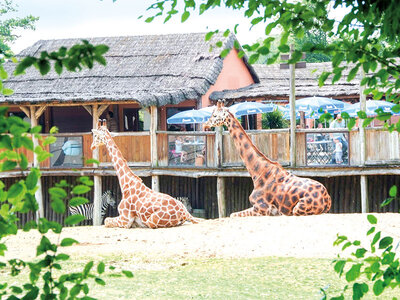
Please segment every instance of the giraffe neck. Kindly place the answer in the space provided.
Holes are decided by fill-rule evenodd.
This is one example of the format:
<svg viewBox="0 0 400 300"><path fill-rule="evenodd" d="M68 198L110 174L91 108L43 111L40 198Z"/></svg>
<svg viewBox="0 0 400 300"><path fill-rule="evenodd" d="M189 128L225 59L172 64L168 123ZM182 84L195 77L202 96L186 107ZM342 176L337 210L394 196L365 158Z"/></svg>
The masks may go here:
<svg viewBox="0 0 400 300"><path fill-rule="evenodd" d="M281 171L286 172L280 165L279 163L272 161L265 156L253 143L251 139L244 130L239 121L229 112L229 116L227 124L229 132L239 153L239 154L245 165L250 175L253 180L257 179L260 175L266 172L266 169L274 169L280 172ZM270 173L270 174L276 175L276 173Z"/></svg>
<svg viewBox="0 0 400 300"><path fill-rule="evenodd" d="M135 175L129 167L126 160L123 156L122 153L111 136L109 132L106 133L107 139L106 147L110 156L115 170L119 181L122 193L124 193L124 190L133 186L132 184L126 185L126 183L138 182L143 185L141 178Z"/></svg>

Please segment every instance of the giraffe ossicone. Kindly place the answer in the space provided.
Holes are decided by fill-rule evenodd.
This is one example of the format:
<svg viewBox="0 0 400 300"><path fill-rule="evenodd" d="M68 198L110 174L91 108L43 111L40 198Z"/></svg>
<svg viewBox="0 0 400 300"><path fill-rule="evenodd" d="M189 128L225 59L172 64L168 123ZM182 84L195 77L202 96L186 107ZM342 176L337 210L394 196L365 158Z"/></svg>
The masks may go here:
<svg viewBox="0 0 400 300"><path fill-rule="evenodd" d="M331 206L331 198L326 189L321 183L312 179L298 177L285 170L278 162L272 161L268 158L252 143L251 139L244 130L240 123L224 105L222 101L218 101L217 106L209 120L205 124L205 128L221 126L226 125L237 149L253 181L254 188L249 198L252 207L243 211L232 213L230 217L237 217L267 215L311 215L325 213L329 211Z"/></svg>
<svg viewBox="0 0 400 300"><path fill-rule="evenodd" d="M98 127L92 130L93 134L92 150L102 145L105 145L110 156L118 178L122 194L122 198L118 206L119 217L105 218L105 227L120 227L124 228L139 227L159 228L172 227L180 225L187 221L194 223L198 223L199 219L195 218L188 212L183 203L166 194L154 191L147 187L142 181L140 177L136 176L130 168L107 128L105 120L99 122Z"/></svg>

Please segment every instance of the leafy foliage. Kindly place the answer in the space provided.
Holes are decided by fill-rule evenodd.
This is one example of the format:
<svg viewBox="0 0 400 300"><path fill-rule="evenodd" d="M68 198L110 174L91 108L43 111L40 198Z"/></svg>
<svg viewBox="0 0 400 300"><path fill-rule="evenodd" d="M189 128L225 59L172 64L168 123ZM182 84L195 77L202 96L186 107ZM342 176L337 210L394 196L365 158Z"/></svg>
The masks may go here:
<svg viewBox="0 0 400 300"><path fill-rule="evenodd" d="M10 44L18 38L18 35L14 34L16 29L26 29L35 30L35 23L40 18L29 15L23 18L12 18L4 19L4 15L11 14L17 11L17 6L10 0L4 0L0 2L0 16L3 18L0 21L0 27L1 31L0 40L0 53L4 55L11 55Z"/></svg>
<svg viewBox="0 0 400 300"><path fill-rule="evenodd" d="M100 277L106 267L101 261L95 269L93 261L87 263L82 272L66 273L62 271L62 263L69 260L69 256L60 252L60 247L67 247L79 242L71 238L65 238L55 244L45 235L50 231L60 235L63 228L61 224L46 219L42 217L24 224L23 231L37 230L42 236L40 243L36 250L36 259L30 262L17 259L10 260L5 263L0 263L0 269L9 268L12 276L18 276L23 272L28 272L30 281L11 285L7 283L0 283L0 298L6 295L8 299L94 299L89 296L89 287L86 281L90 279L100 285L105 285L104 280ZM33 127L16 116L7 117L7 107L0 107L0 147L2 151L0 155L0 171L10 171L17 167L23 170L28 170L28 158L19 150L23 148L36 154L39 161L43 161L52 155L41 147L55 142L56 138L51 135L44 139L40 135L41 130L40 126ZM38 206L35 196L41 174L39 168L31 168L26 178L20 180L12 185L7 189L4 183L0 180L0 255L4 255L7 250L6 245L2 242L6 236L18 234L18 214L36 214ZM103 55L109 48L104 45L94 46L85 41L80 45L76 45L69 49L63 47L57 52L50 53L42 52L39 58L27 57L22 60L17 67L15 73L22 74L28 67L35 66L43 74L50 72L52 60L56 71L59 75L64 68L70 71L80 70L84 67L92 68L95 61L101 64L106 65ZM90 191L93 182L87 177L80 177L76 186L71 186L64 181L49 189L52 210L58 214L66 214L66 203L70 197L70 205L79 205L88 201L80 195ZM84 217L80 215L66 217L65 224L70 225L80 223ZM0 76L2 80L7 79L8 75L0 63ZM32 138L39 139L41 145L34 147ZM134 275L129 271L123 271L124 275L130 278ZM3 94L9 94L13 92L3 88L0 81ZM57 131L51 129L50 134Z"/></svg>
<svg viewBox="0 0 400 300"><path fill-rule="evenodd" d="M269 113L262 114L262 128L267 129L272 129L287 128L288 124L287 120L284 119L282 114L281 112L277 110Z"/></svg>
<svg viewBox="0 0 400 300"><path fill-rule="evenodd" d="M375 100L384 97L389 101L398 103L400 99L400 67L398 58L400 51L400 42L398 38L400 31L400 26L398 19L400 8L396 0L359 1L341 0L304 1L250 0L246 1L238 0L157 0L147 9L154 14L146 20L150 22L157 17L164 17L165 23L175 15L181 15L177 8L181 8L184 12L182 17L185 21L197 11L200 16L209 10L220 7L224 7L242 12L252 26L263 26L265 30L265 37L263 41L250 45L242 45L245 50L254 52L249 59L250 64L255 62L263 55L269 52L272 42L277 38L271 35L275 29L281 31L277 52L267 59L267 63L271 64L277 61L281 53L289 52L290 36L294 37L299 40L307 39L307 32L314 33L318 32L326 36L327 40L303 42L293 53L289 63L294 63L300 60L303 52L325 55L332 58L332 71L321 73L319 81L321 87L328 78L334 83L338 81L342 76L345 67L351 68L346 80L351 81L359 71L363 71L366 75L360 83L366 87L365 93L374 95ZM387 126L389 130L400 130L400 123ZM331 8L336 9L341 8L344 14L330 13ZM215 31L207 34L206 41L210 37ZM233 30L236 34L239 24Z"/></svg>
<svg viewBox="0 0 400 300"><path fill-rule="evenodd" d="M368 230L367 235L372 237L370 244L368 249L362 246L360 241L351 241L345 236L338 236L333 245L342 246L342 252L347 248L355 249L351 254L352 257L346 259L338 257L334 262L334 269L340 276L344 275L346 280L350 285L345 286L341 295L329 299L344 299L344 292L351 287L352 299L360 299L370 292L372 287L372 292L375 296L379 296L388 288L400 290L400 262L399 258L396 254L397 247L394 247L392 237L388 236L383 237L380 231L376 232L376 225L378 221L374 215L368 215L367 218L369 223L373 226ZM325 290L321 290L324 294L323 299L327 299L327 294Z"/></svg>

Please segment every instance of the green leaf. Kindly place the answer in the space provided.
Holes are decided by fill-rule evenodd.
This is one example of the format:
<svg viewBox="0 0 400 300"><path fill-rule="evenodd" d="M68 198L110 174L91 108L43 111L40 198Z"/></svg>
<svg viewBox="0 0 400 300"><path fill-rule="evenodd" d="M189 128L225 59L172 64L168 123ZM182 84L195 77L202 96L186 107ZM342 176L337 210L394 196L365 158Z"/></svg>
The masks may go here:
<svg viewBox="0 0 400 300"><path fill-rule="evenodd" d="M65 224L68 225L74 225L79 223L85 220L85 217L83 215L77 214L76 215L72 215L67 217L65 220Z"/></svg>
<svg viewBox="0 0 400 300"><path fill-rule="evenodd" d="M78 185L73 188L72 193L77 195L84 194L90 191L91 190L90 187L83 185Z"/></svg>
<svg viewBox="0 0 400 300"><path fill-rule="evenodd" d="M28 159L25 154L21 153L20 154L20 159L19 164L22 170L26 170L28 167L28 163L29 165Z"/></svg>
<svg viewBox="0 0 400 300"><path fill-rule="evenodd" d="M10 199L14 199L19 198L23 195L24 191L24 188L22 184L18 182L14 184L13 184L9 190L8 191L8 198Z"/></svg>
<svg viewBox="0 0 400 300"><path fill-rule="evenodd" d="M72 198L71 198L69 202L69 206L77 206L88 203L88 199L87 199L83 197L74 197Z"/></svg>
<svg viewBox="0 0 400 300"><path fill-rule="evenodd" d="M224 49L225 50L221 51L220 55L222 59L223 58L225 57L229 54L230 50L231 49Z"/></svg>
<svg viewBox="0 0 400 300"><path fill-rule="evenodd" d="M379 296L384 291L384 287L383 282L382 280L378 280L374 283L373 287L373 291L376 296Z"/></svg>
<svg viewBox="0 0 400 300"><path fill-rule="evenodd" d="M390 188L389 192L389 196L392 197L396 197L397 195L397 187L398 186L394 185Z"/></svg>
<svg viewBox="0 0 400 300"><path fill-rule="evenodd" d="M28 190L32 190L36 188L40 174L39 170L35 168L32 168L30 173L28 175L25 182L26 186Z"/></svg>
<svg viewBox="0 0 400 300"><path fill-rule="evenodd" d="M94 51L96 54L97 55L102 55L109 51L109 46L102 44L98 45L96 45Z"/></svg>
<svg viewBox="0 0 400 300"><path fill-rule="evenodd" d="M88 262L85 266L85 267L83 271L83 276L86 277L87 277L94 264L94 263L95 262L92 261Z"/></svg>
<svg viewBox="0 0 400 300"><path fill-rule="evenodd" d="M376 233L371 243L371 246L375 245L377 243L381 236L381 232L380 231Z"/></svg>
<svg viewBox="0 0 400 300"><path fill-rule="evenodd" d="M61 214L65 213L66 209L64 202L59 198L53 198L51 202L51 206L55 213Z"/></svg>
<svg viewBox="0 0 400 300"><path fill-rule="evenodd" d="M105 286L106 282L105 284L105 281L100 278L96 277L98 278L95 278L95 282L100 285Z"/></svg>
<svg viewBox="0 0 400 300"><path fill-rule="evenodd" d="M98 265L97 270L98 273L100 274L104 273L105 269L105 264L102 262L101 261Z"/></svg>
<svg viewBox="0 0 400 300"><path fill-rule="evenodd" d="M357 249L355 253L355 257L360 258L364 257L364 256L367 251L367 250L363 248L358 248L360 249Z"/></svg>
<svg viewBox="0 0 400 300"><path fill-rule="evenodd" d="M208 32L205 36L205 41L210 41L212 37L216 32Z"/></svg>
<svg viewBox="0 0 400 300"><path fill-rule="evenodd" d="M134 276L132 272L131 271L123 270L122 269L122 273L128 278L133 278Z"/></svg>
<svg viewBox="0 0 400 300"><path fill-rule="evenodd" d="M49 188L49 191L51 198L57 199L55 198L62 199L63 199L67 197L67 193L64 189L57 187L51 187L53 188Z"/></svg>
<svg viewBox="0 0 400 300"><path fill-rule="evenodd" d="M393 238L389 236L387 236L380 240L379 245L379 249L385 249L393 243Z"/></svg>
<svg viewBox="0 0 400 300"><path fill-rule="evenodd" d="M360 284L358 283L354 283L353 288L353 299L361 299L368 291L368 285L365 283Z"/></svg>
<svg viewBox="0 0 400 300"><path fill-rule="evenodd" d="M349 282L356 280L360 275L361 264L354 264L346 274L346 281Z"/></svg>
<svg viewBox="0 0 400 300"><path fill-rule="evenodd" d="M367 221L368 220L370 224L377 224L377 218L373 215L368 215L367 217Z"/></svg>
<svg viewBox="0 0 400 300"><path fill-rule="evenodd" d="M62 254L58 254L56 257L56 261L57 260L67 261L70 257L69 255L61 253Z"/></svg>
<svg viewBox="0 0 400 300"><path fill-rule="evenodd" d="M91 164L95 163L96 164L100 164L100 162L98 160L94 159L87 159L86 161L85 159L85 164Z"/></svg>
<svg viewBox="0 0 400 300"><path fill-rule="evenodd" d="M190 12L189 11L185 11L182 15L181 20L182 23L186 21L189 17L190 16Z"/></svg>
<svg viewBox="0 0 400 300"><path fill-rule="evenodd" d="M2 94L6 96L9 96L13 94L14 92L13 90L8 88L4 88L2 91Z"/></svg>
<svg viewBox="0 0 400 300"><path fill-rule="evenodd" d="M388 198L384 200L380 205L380 207L383 207L390 204L394 199L395 198Z"/></svg>
<svg viewBox="0 0 400 300"><path fill-rule="evenodd" d="M43 146L44 146L55 143L57 139L55 136L48 136L48 138L47 136L43 142Z"/></svg>
<svg viewBox="0 0 400 300"><path fill-rule="evenodd" d="M19 75L24 73L26 69L30 67L35 63L37 59L33 57L27 56L29 57L25 57L17 66L14 72L14 75Z"/></svg>
<svg viewBox="0 0 400 300"><path fill-rule="evenodd" d="M372 227L368 230L367 235L368 235L372 234L375 230L377 228L373 227Z"/></svg>
<svg viewBox="0 0 400 300"><path fill-rule="evenodd" d="M324 71L325 72L322 72L319 78L319 87L321 87L325 84L324 83L327 79L331 73L332 72L328 72Z"/></svg>
<svg viewBox="0 0 400 300"><path fill-rule="evenodd" d="M79 242L74 239L70 238L64 238L61 242L60 246L64 247L73 245L75 242L75 244L79 244Z"/></svg>
<svg viewBox="0 0 400 300"><path fill-rule="evenodd" d="M4 80L8 79L8 74L4 68L3 65L0 65L0 77L3 81Z"/></svg>
<svg viewBox="0 0 400 300"><path fill-rule="evenodd" d="M1 170L4 172L5 171L9 171L15 169L17 165L17 162L8 160L7 160L3 162Z"/></svg>
<svg viewBox="0 0 400 300"><path fill-rule="evenodd" d="M340 277L343 272L346 262L345 260L340 260L335 263L334 268L335 272L339 274Z"/></svg>

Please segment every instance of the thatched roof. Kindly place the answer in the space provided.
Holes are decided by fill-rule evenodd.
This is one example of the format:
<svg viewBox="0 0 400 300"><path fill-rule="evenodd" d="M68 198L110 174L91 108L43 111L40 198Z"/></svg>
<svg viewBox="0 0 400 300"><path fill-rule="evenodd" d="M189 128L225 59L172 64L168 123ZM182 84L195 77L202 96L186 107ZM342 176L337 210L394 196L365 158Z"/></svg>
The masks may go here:
<svg viewBox="0 0 400 300"><path fill-rule="evenodd" d="M296 77L295 81L296 87L296 98L312 96L317 96L330 97L340 99L355 99L359 97L359 91L360 75L350 82L346 80L350 68L346 68L343 72L343 76L339 81L332 85L330 76L323 87L318 87L318 77L324 71L332 71L332 66L330 61L325 63L307 63L307 67L302 69L296 69ZM235 90L227 90L220 92L213 92L210 97L211 100L217 100L221 99L234 100L254 99L258 98L267 99L288 99L289 95L289 69L280 69L280 64L272 65L259 65L255 64L253 67L260 79L260 83L253 84L249 86Z"/></svg>
<svg viewBox="0 0 400 300"><path fill-rule="evenodd" d="M14 90L14 94L10 96L0 96L0 102L18 104L27 103L31 104L59 102L128 101L138 101L142 106L176 104L189 99L198 99L207 92L210 86L214 84L222 69L223 61L219 54L222 49L232 48L236 37L232 34L226 38L219 34L215 35L211 42L223 41L223 47L210 50L211 43L205 41L205 33L193 33L189 34L179 34L94 38L85 39L94 45L105 44L111 48L105 55L107 62L107 67L96 64L93 69L79 72L70 72L64 71L60 77L53 71L44 77L34 68L27 69L26 75L16 77L12 76L7 80L6 87ZM18 56L38 56L42 50L51 51L57 50L62 46L69 47L81 41L81 39L63 39L59 40L42 40L37 42L32 46L22 51ZM249 69L256 83L259 79L250 65ZM10 75L15 66L10 62L7 67ZM246 65L248 58L244 58Z"/></svg>

